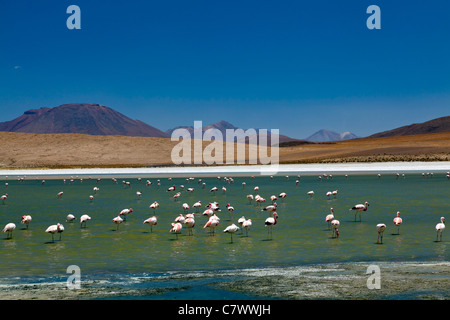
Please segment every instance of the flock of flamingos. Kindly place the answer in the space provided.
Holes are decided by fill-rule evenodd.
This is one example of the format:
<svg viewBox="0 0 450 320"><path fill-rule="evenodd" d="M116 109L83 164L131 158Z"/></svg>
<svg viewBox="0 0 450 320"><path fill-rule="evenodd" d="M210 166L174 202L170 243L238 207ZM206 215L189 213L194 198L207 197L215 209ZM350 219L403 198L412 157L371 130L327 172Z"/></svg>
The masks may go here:
<svg viewBox="0 0 450 320"><path fill-rule="evenodd" d="M263 222L268 229L268 236L272 238L272 229L277 223L278 214L276 200L287 197L286 193L282 192L278 196L274 195L270 196L271 204L262 208L263 204L266 200L259 195L248 194L246 197L250 202L254 201L262 207L261 211L266 211L271 215ZM209 228L211 235L214 235L215 229L219 226L220 220L216 213L221 210L218 202L210 202L205 206L199 201L192 205L198 214L202 207L205 209L202 214L208 218L207 222L204 224L203 229ZM169 232L173 233L178 237L184 226L188 229L188 235L193 235L192 230L195 225L195 213L189 213L176 216L171 224ZM233 234L242 228L248 236L248 231L252 225L252 220L241 217L238 221L239 226L232 224L226 227L222 232L229 233L233 243ZM330 208L330 213L324 218L333 233L333 237L339 237L339 220L335 219L333 212L333 208ZM64 226L60 223L48 226L45 232L51 234L53 242L55 234L59 234L59 240L61 240L61 234L64 230ZM120 225L133 210L132 208L125 208L111 221L116 224L118 229ZM442 241L442 235L445 228L445 217L440 217L440 223L436 223L436 241ZM369 202L362 204L357 204L348 210L354 211L355 219L358 213L361 222L361 213L368 210ZM176 202L181 195L181 192L174 192L178 189L185 191L183 184L178 187L174 185L166 189ZM378 223L376 229L378 234L377 243L382 243L383 238L383 234L386 228L386 223ZM2 231L5 233L7 238L11 238L16 225L12 222L6 224ZM149 225L152 233L152 229L158 222L157 217L154 215L142 222ZM398 211L393 220L393 224L399 229L402 223L402 219ZM80 217L80 226L85 228L87 223L91 218L89 215L85 214ZM29 215L24 215L21 219L21 223L26 225L27 229L33 218ZM74 222L76 217L70 213L66 218L66 222ZM326 192L326 197L337 196L338 190ZM159 203L155 201L148 207L156 211L159 206ZM185 213L190 209L189 204L183 202L182 207ZM230 204L227 204L225 209L231 213L235 210ZM0 198L4 204L9 194L4 194ZM228 183L234 182L232 178L225 177L222 179ZM218 192L218 187L213 187L209 191L213 193ZM55 196L59 199L64 195L62 191ZM314 195L314 191L310 191L306 193L310 197ZM186 192L193 192L195 188L187 188ZM94 193L100 190L97 186L93 188ZM447 171L446 179L450 179L450 173ZM123 184L130 186L130 182L123 181ZM137 190L136 194L139 198L142 194ZM259 188L254 186L254 191L258 193ZM94 196L91 194L89 197L92 202ZM146 183L148 187L151 183L148 179ZM226 187L222 187L222 191L226 192ZM116 179L112 178L113 182L117 183ZM158 180L158 186L160 186L160 180ZM223 178L217 177L219 181ZM194 178L189 178L188 180L194 180ZM6 188L9 183L5 183ZM199 184L202 182L199 178ZM242 186L245 187L245 181ZM202 184L204 189L205 183ZM322 179L321 175L318 179ZM137 181L141 181L140 177ZM44 184L45 180L41 182ZM295 182L298 184L299 180Z"/></svg>

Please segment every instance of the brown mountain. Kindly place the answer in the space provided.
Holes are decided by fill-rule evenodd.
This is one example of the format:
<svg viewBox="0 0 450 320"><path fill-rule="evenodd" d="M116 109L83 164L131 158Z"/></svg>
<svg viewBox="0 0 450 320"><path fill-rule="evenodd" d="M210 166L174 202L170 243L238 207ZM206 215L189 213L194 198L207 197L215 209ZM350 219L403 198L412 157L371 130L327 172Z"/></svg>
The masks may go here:
<svg viewBox="0 0 450 320"><path fill-rule="evenodd" d="M130 136L153 137L169 137L169 135L149 125L138 120L133 120L118 112L106 106L97 104L75 103L70 104L65 104L57 107L49 108L32 109L24 112L24 114L13 120L4 122L0 122L0 131L34 133L77 133L95 135L115 135Z"/></svg>
<svg viewBox="0 0 450 320"><path fill-rule="evenodd" d="M421 123L417 123L405 126L400 127L395 129L374 134L368 137L371 138L387 137L400 136L422 134L435 133L450 132L450 115L445 117L437 118L432 120Z"/></svg>

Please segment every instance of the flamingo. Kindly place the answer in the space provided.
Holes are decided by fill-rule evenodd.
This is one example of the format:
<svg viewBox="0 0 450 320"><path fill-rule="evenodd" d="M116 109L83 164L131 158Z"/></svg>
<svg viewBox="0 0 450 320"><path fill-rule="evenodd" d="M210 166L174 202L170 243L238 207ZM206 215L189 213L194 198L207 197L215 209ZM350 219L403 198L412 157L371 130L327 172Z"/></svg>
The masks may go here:
<svg viewBox="0 0 450 320"><path fill-rule="evenodd" d="M131 208L127 209L129 208L127 208L122 210L121 211L119 214L119 216L124 216L124 220L126 221L126 216L132 212L133 212L133 209Z"/></svg>
<svg viewBox="0 0 450 320"><path fill-rule="evenodd" d="M334 212L333 208L330 208L330 214L327 215L325 220L328 224L328 225L329 230L331 226L331 222L334 218Z"/></svg>
<svg viewBox="0 0 450 320"><path fill-rule="evenodd" d="M314 191L310 190L312 191L308 191L307 194L308 195L311 197L314 195Z"/></svg>
<svg viewBox="0 0 450 320"><path fill-rule="evenodd" d="M59 223L55 224L57 225L52 225L48 227L45 231L46 233L50 233L52 236L52 240L54 243L54 234L59 232L59 230L61 230L62 225ZM61 238L61 233L60 235L60 240ZM62 230L64 230L63 228Z"/></svg>
<svg viewBox="0 0 450 320"><path fill-rule="evenodd" d="M93 190L95 195L97 192L98 190L99 192L99 188L98 187L94 187Z"/></svg>
<svg viewBox="0 0 450 320"><path fill-rule="evenodd" d="M179 193L178 191L174 196L173 194L173 198L176 202L177 200L181 195L180 191Z"/></svg>
<svg viewBox="0 0 450 320"><path fill-rule="evenodd" d="M222 190L224 194L227 190L225 186L223 186L222 189Z"/></svg>
<svg viewBox="0 0 450 320"><path fill-rule="evenodd" d="M277 222L278 214L275 212L273 212L272 217L268 217L265 221L265 227L269 227L268 231L268 235L272 236L272 230L273 226L277 224Z"/></svg>
<svg viewBox="0 0 450 320"><path fill-rule="evenodd" d="M156 202L154 202L151 204L150 204L149 208L151 208L155 211L159 206L159 203L155 201Z"/></svg>
<svg viewBox="0 0 450 320"><path fill-rule="evenodd" d="M172 226L169 230L169 232L174 233L176 234L177 240L178 238L178 234L181 233L182 226L183 225L179 222L175 223L171 223L171 227Z"/></svg>
<svg viewBox="0 0 450 320"><path fill-rule="evenodd" d="M191 187L187 188L187 191L192 193L192 191L193 193L195 189Z"/></svg>
<svg viewBox="0 0 450 320"><path fill-rule="evenodd" d="M89 196L90 201L92 201L94 198L94 196L92 195Z"/></svg>
<svg viewBox="0 0 450 320"><path fill-rule="evenodd" d="M68 214L66 218L66 222L73 222L75 220L75 216L71 214Z"/></svg>
<svg viewBox="0 0 450 320"><path fill-rule="evenodd" d="M214 187L210 189L210 192L213 192L215 195L215 192L219 189L216 187Z"/></svg>
<svg viewBox="0 0 450 320"><path fill-rule="evenodd" d="M57 233L61 234L60 235L59 240L61 240L62 232L64 231L64 227L61 223L57 231Z"/></svg>
<svg viewBox="0 0 450 320"><path fill-rule="evenodd" d="M377 224L376 229L377 227L378 234L377 243L380 243L380 239L381 237L381 242L382 244L383 234L386 228L386 225L382 223L378 223L380 224Z"/></svg>
<svg viewBox="0 0 450 320"><path fill-rule="evenodd" d="M173 186L168 188L167 191L171 192L175 190L176 186L174 184Z"/></svg>
<svg viewBox="0 0 450 320"><path fill-rule="evenodd" d="M198 208L202 207L201 206L201 201L199 201L193 204L193 208L197 208L196 209L198 213Z"/></svg>
<svg viewBox="0 0 450 320"><path fill-rule="evenodd" d="M30 223L32 219L31 215L26 215L22 216L21 222L22 224L26 224L26 227L28 230L29 224Z"/></svg>
<svg viewBox="0 0 450 320"><path fill-rule="evenodd" d="M226 206L228 211L231 213L234 211L234 207L232 206L228 203Z"/></svg>
<svg viewBox="0 0 450 320"><path fill-rule="evenodd" d="M185 219L184 223L188 228L188 235L192 235L193 234L192 229L195 225L195 219L192 217L187 217L189 218Z"/></svg>
<svg viewBox="0 0 450 320"><path fill-rule="evenodd" d="M369 204L367 201L363 204L358 204L354 206L349 210L351 211L355 211L355 222L356 220L356 215L359 211L360 223L361 221L361 212L363 211L367 211Z"/></svg>
<svg viewBox="0 0 450 320"><path fill-rule="evenodd" d="M183 223L185 222L185 218L182 214L178 214L180 215L176 217L174 221L176 222Z"/></svg>
<svg viewBox="0 0 450 320"><path fill-rule="evenodd" d="M233 234L239 230L239 229L238 225L237 227L234 223L230 225L224 230L222 231L225 233L230 233L231 237L231 243L233 243Z"/></svg>
<svg viewBox="0 0 450 320"><path fill-rule="evenodd" d="M329 198L332 194L331 190L330 192L329 190L326 194L327 197Z"/></svg>
<svg viewBox="0 0 450 320"><path fill-rule="evenodd" d="M12 238L12 232L15 230L16 226L14 223L10 223L6 224L3 230L2 231L2 232L7 233L7 239Z"/></svg>
<svg viewBox="0 0 450 320"><path fill-rule="evenodd" d="M204 226L203 229L208 228L212 231L210 232L213 236L215 228L219 225L219 219L214 215L215 216L211 216Z"/></svg>
<svg viewBox="0 0 450 320"><path fill-rule="evenodd" d="M250 203L251 203L254 198L255 197L251 194L249 194L246 196Z"/></svg>
<svg viewBox="0 0 450 320"><path fill-rule="evenodd" d="M209 217L211 217L213 215L214 211L211 209L207 209L201 214Z"/></svg>
<svg viewBox="0 0 450 320"><path fill-rule="evenodd" d="M238 223L242 226L243 222L247 220L246 219L243 215L242 217L238 219Z"/></svg>
<svg viewBox="0 0 450 320"><path fill-rule="evenodd" d="M142 194L140 191L137 191L136 194L138 198L141 198Z"/></svg>
<svg viewBox="0 0 450 320"><path fill-rule="evenodd" d="M242 226L246 231L246 236L248 236L248 231L250 228L252 224L252 220L251 219L247 219L249 220L245 220L242 224Z"/></svg>
<svg viewBox="0 0 450 320"><path fill-rule="evenodd" d="M279 197L283 199L287 197L287 194L283 192L279 194Z"/></svg>
<svg viewBox="0 0 450 320"><path fill-rule="evenodd" d="M335 219L334 218L331 222L331 224L333 231L333 237L334 237L338 238L339 236L339 232L338 228L340 224L339 220Z"/></svg>
<svg viewBox="0 0 450 320"><path fill-rule="evenodd" d="M337 193L338 195L338 190L334 190L333 192L332 190L332 194L336 199Z"/></svg>
<svg viewBox="0 0 450 320"><path fill-rule="evenodd" d="M63 191L59 191L61 192L58 192L56 196L58 197L56 198L61 198L63 194Z"/></svg>
<svg viewBox="0 0 450 320"><path fill-rule="evenodd" d="M1 196L0 199L2 200L2 204L5 204L5 200L8 198L8 194L5 194Z"/></svg>
<svg viewBox="0 0 450 320"><path fill-rule="evenodd" d="M116 230L118 230L119 226L119 225L125 220L121 218L120 213L118 216L112 219L112 220L117 226Z"/></svg>
<svg viewBox="0 0 450 320"><path fill-rule="evenodd" d="M189 208L190 208L188 204L187 203L183 203L182 206L185 213Z"/></svg>
<svg viewBox="0 0 450 320"><path fill-rule="evenodd" d="M81 216L80 219L80 227L82 227L84 223L84 227L86 227L86 225L87 221L91 219L91 217L89 215L85 214Z"/></svg>
<svg viewBox="0 0 450 320"><path fill-rule="evenodd" d="M435 227L437 234L436 240L437 242L439 237L441 242L442 240L442 234L445 228L445 219L446 218L442 217L440 219L441 222L437 224L436 225Z"/></svg>
<svg viewBox="0 0 450 320"><path fill-rule="evenodd" d="M393 219L394 225L398 227L398 233L396 234L399 234L399 230L400 226L402 223L402 218L400 218L400 211L397 211L397 214L395 218Z"/></svg>
<svg viewBox="0 0 450 320"><path fill-rule="evenodd" d="M272 203L276 201L277 199L278 198L274 195L273 194L270 198L270 199L272 202Z"/></svg>
<svg viewBox="0 0 450 320"><path fill-rule="evenodd" d="M260 211L266 211L271 212L276 211L277 207L277 204L275 203L272 205L267 206Z"/></svg>
<svg viewBox="0 0 450 320"><path fill-rule="evenodd" d="M152 226L157 225L157 217L155 216L153 216L149 218L145 220L144 220L143 224L148 224L150 225L151 233L152 231Z"/></svg>

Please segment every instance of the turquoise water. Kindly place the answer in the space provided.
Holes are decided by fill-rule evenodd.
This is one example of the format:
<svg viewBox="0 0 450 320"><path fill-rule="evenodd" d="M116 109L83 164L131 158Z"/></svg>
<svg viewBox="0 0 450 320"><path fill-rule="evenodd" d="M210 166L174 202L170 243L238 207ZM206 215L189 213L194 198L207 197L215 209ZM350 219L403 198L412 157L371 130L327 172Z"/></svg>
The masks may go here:
<svg viewBox="0 0 450 320"><path fill-rule="evenodd" d="M315 176L302 176L297 186L295 176L255 177L233 177L234 183L230 184L216 178L202 178L205 188L195 180L187 182L185 178L161 179L161 186L157 188L157 179L151 178L152 186L145 186L146 176L139 183L136 178L118 179L118 184L106 177L98 182L94 179L68 179L47 180L43 186L40 180L28 178L21 182L12 179L0 181L0 192L9 196L0 207L0 226L13 221L17 226L10 240L2 233L0 243L0 278L5 279L37 279L41 277L65 277L68 265L80 266L82 275L93 279L107 275L154 274L189 271L210 271L212 278L217 270L276 267L342 262L375 261L449 261L448 248L450 236L444 232L443 242L436 242L435 226L442 215L450 219L449 208L450 181L443 174L428 178L411 174L399 179L387 174L379 178L375 175L335 176L331 179L319 179ZM211 236L203 227L207 218L201 215L203 208L197 213L193 236L189 236L185 227L178 236L169 233L170 224L180 213L185 214L182 205L186 201L191 207L190 212L195 212L191 205L200 200L203 205L213 201L219 202L222 211L217 214L221 219L215 235ZM263 221L270 215L261 211L261 207L247 200L246 194L259 194L266 199L265 206L271 203L269 196L287 192L287 198L277 200L279 218L270 239ZM241 216L252 219L253 224L247 237L238 231L230 242L230 235L222 232L231 223L236 223ZM340 222L340 238L333 238L325 220L331 206L336 217ZM61 240L51 241L51 235L44 232L47 226L60 222L66 227ZM362 213L362 222L354 222L354 214L349 210L354 204L370 202L369 210ZM181 191L182 195L176 202L167 188L175 184L180 192L180 185L196 188L194 192ZM132 207L133 211L117 229L112 220L122 209ZM387 224L382 245L377 243L377 223ZM392 221L398 210L404 222L398 235ZM153 233L143 221L154 214L158 217L158 225L153 227ZM33 218L28 230L19 222L23 214L30 214ZM92 217L85 228L80 228L79 219L83 213ZM64 220L69 212L77 217L73 224ZM156 200L161 205L154 213L148 206ZM225 209L228 202L236 209L232 215ZM324 194L337 189L340 193L329 198ZM214 194L209 191L214 185L220 189ZM314 189L315 195L311 198L305 193ZM131 188L123 184L122 180L130 181ZM64 191L62 198L58 199L56 193ZM93 189L96 185L100 190L95 194ZM228 189L224 194L221 189L222 185ZM91 193L95 197L93 201L88 200ZM143 194L140 198L136 195L137 190ZM258 193L252 189L259 185Z"/></svg>

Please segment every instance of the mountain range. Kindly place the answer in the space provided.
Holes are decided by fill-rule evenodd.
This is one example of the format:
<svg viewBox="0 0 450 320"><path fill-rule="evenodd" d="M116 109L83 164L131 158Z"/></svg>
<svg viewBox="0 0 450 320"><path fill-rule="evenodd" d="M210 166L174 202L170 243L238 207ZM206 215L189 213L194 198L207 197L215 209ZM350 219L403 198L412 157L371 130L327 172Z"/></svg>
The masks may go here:
<svg viewBox="0 0 450 320"><path fill-rule="evenodd" d="M359 137L350 132L345 132L340 134L335 132L324 129L318 131L305 139L308 141L315 142L326 142L335 141L348 140L357 138Z"/></svg>
<svg viewBox="0 0 450 320"><path fill-rule="evenodd" d="M164 132L150 125L138 120L134 120L106 106L100 104L72 103L50 108L46 107L28 110L15 119L0 123L0 131L34 133L77 133L95 135L113 135L169 138L175 129L184 128L193 136L193 126L179 126ZM368 136L371 138L445 132L450 132L450 115L421 123L417 123L382 132ZM282 135L278 136L280 145L290 146L308 143L335 141L359 138L350 132L338 133L323 129L304 139L297 139ZM203 132L209 129L218 129L226 138L226 129L239 129L230 123L224 120L201 127ZM267 137L269 146L273 135L268 132ZM262 138L256 129L258 142ZM247 143L252 139L247 138L243 141L237 141Z"/></svg>

